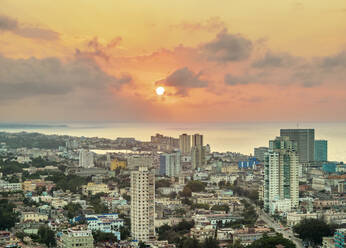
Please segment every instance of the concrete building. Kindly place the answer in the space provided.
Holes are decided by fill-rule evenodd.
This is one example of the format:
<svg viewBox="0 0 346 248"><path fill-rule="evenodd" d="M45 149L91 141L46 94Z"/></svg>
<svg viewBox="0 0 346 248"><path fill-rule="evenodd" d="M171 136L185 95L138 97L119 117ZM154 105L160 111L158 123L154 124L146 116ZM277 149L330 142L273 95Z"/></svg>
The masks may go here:
<svg viewBox="0 0 346 248"><path fill-rule="evenodd" d="M79 167L87 168L91 168L94 167L94 160L93 153L83 149L81 149L79 153Z"/></svg>
<svg viewBox="0 0 346 248"><path fill-rule="evenodd" d="M282 137L287 136L291 140L296 142L297 144L297 151L299 158L299 162L309 162L314 161L314 150L315 130L313 129L281 129L280 132L280 136Z"/></svg>
<svg viewBox="0 0 346 248"><path fill-rule="evenodd" d="M192 134L192 143L191 154L192 168L195 169L203 167L205 164L205 148L203 145L203 135L198 134L194 134L193 136Z"/></svg>
<svg viewBox="0 0 346 248"><path fill-rule="evenodd" d="M180 176L181 168L181 157L180 152L175 152L173 153L164 153L160 155L160 167L159 174L171 177L178 177Z"/></svg>
<svg viewBox="0 0 346 248"><path fill-rule="evenodd" d="M107 184L103 184L103 183L98 184L90 182L86 185L83 185L82 188L82 194L87 196L90 195L95 195L99 193L109 193L110 190L109 189Z"/></svg>
<svg viewBox="0 0 346 248"><path fill-rule="evenodd" d="M254 157L260 161L263 162L265 158L265 153L269 152L268 151L268 147L257 147L259 148L254 148Z"/></svg>
<svg viewBox="0 0 346 248"><path fill-rule="evenodd" d="M326 140L315 140L314 145L314 160L317 161L321 161L325 162L328 161L328 141Z"/></svg>
<svg viewBox="0 0 346 248"><path fill-rule="evenodd" d="M120 239L121 241L120 228L123 227L124 223L123 219L118 218L118 214L114 213L110 214L94 215L86 215L85 218L88 226L88 230L95 231L99 231L107 233L111 233L115 235L119 241Z"/></svg>
<svg viewBox="0 0 346 248"><path fill-rule="evenodd" d="M131 231L132 239L134 240L146 242L155 238L155 227L154 223L155 215L155 174L146 167L141 166L137 171L132 171L131 174Z"/></svg>
<svg viewBox="0 0 346 248"><path fill-rule="evenodd" d="M287 137L278 137L274 140L269 141L269 150L266 154L264 165L264 171L265 175L264 179L264 205L265 209L272 213L281 209L284 213L288 207L288 209L297 208L299 204L299 197L298 156L296 151L297 147L297 143L291 140ZM274 209L279 207L280 209Z"/></svg>
<svg viewBox="0 0 346 248"><path fill-rule="evenodd" d="M12 183L2 180L0 180L0 192L11 192L22 191L22 183Z"/></svg>
<svg viewBox="0 0 346 248"><path fill-rule="evenodd" d="M132 155L128 157L127 160L128 169L135 169L141 166L144 166L149 168L153 167L154 161L154 160L153 156L147 155Z"/></svg>
<svg viewBox="0 0 346 248"><path fill-rule="evenodd" d="M190 155L191 149L191 136L187 134L183 134L179 136L179 147L182 155Z"/></svg>
<svg viewBox="0 0 346 248"><path fill-rule="evenodd" d="M62 233L61 237L58 243L58 247L63 248L73 248L77 247L84 248L93 248L94 246L93 242L94 242L93 236L91 230L78 230L68 229L67 231Z"/></svg>
<svg viewBox="0 0 346 248"><path fill-rule="evenodd" d="M342 228L344 229L337 229L334 234L334 240L335 248L342 248L346 247L346 228Z"/></svg>

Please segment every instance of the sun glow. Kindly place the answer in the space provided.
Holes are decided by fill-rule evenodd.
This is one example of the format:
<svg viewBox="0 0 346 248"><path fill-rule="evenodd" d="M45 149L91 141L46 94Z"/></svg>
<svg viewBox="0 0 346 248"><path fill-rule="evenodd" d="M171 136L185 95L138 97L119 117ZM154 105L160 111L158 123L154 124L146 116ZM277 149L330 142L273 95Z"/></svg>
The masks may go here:
<svg viewBox="0 0 346 248"><path fill-rule="evenodd" d="M156 94L160 96L164 94L165 91L164 87L160 86L156 88Z"/></svg>

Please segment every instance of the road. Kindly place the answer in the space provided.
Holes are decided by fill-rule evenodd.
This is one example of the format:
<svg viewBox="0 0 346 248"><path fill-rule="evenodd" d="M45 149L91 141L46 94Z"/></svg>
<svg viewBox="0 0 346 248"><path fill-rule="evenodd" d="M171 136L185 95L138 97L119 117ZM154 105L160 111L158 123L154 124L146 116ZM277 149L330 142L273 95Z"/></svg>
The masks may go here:
<svg viewBox="0 0 346 248"><path fill-rule="evenodd" d="M280 224L276 222L266 213L261 209L254 205L255 208L260 219L262 219L268 226L272 228L277 232L282 234L284 238L286 238L294 242L297 248L304 248L303 244L301 240L301 239L295 237L291 229L285 230L281 226Z"/></svg>

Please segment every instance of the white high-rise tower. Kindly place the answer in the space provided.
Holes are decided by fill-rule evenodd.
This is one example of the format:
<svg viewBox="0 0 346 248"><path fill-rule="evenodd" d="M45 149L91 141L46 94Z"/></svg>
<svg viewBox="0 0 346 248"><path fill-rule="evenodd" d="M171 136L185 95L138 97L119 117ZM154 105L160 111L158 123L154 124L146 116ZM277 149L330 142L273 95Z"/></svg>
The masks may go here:
<svg viewBox="0 0 346 248"><path fill-rule="evenodd" d="M297 208L299 204L299 180L298 176L299 164L299 158L297 152L297 143L286 137L277 137L276 139L269 142L269 150L265 157L264 166L265 170L264 191L264 207L272 213L276 211L283 212L288 212L295 208Z"/></svg>
<svg viewBox="0 0 346 248"><path fill-rule="evenodd" d="M155 227L154 223L155 217L155 177L154 173L149 170L148 167L144 167L140 166L138 171L132 171L131 174L131 231L132 239L145 242L151 240L155 238Z"/></svg>

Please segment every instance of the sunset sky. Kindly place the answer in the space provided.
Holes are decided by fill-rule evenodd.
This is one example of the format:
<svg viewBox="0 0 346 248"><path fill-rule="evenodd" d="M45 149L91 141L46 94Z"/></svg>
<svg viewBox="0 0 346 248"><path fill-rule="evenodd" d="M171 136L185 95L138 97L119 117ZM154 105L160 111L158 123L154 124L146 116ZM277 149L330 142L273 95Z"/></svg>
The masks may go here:
<svg viewBox="0 0 346 248"><path fill-rule="evenodd" d="M329 0L280 1L274 0L155 0L0 0L0 122L22 121L109 121L200 122L268 121L346 121L346 0ZM155 89L161 85L166 89L163 96L156 95Z"/></svg>

